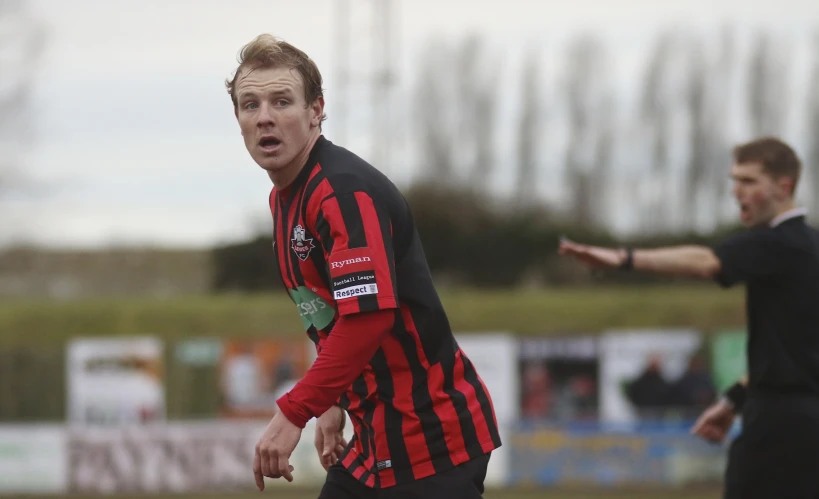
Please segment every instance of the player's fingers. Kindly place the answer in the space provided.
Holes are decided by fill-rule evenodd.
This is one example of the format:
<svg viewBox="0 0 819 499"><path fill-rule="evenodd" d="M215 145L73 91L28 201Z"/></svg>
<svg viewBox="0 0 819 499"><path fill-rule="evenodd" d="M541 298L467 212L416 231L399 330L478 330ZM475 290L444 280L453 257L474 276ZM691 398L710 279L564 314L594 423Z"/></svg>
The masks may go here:
<svg viewBox="0 0 819 499"><path fill-rule="evenodd" d="M324 433L317 429L314 440L314 445L316 449L320 456L321 456L324 446L324 441L323 434Z"/></svg>
<svg viewBox="0 0 819 499"><path fill-rule="evenodd" d="M276 473L275 464L276 466L275 457L271 454L271 450L265 446L262 446L259 452L260 456L261 464L261 471L263 475L269 477L276 478Z"/></svg>
<svg viewBox="0 0 819 499"><path fill-rule="evenodd" d="M328 456L330 457L322 457L320 460L322 467L326 470L324 471L329 471L331 465L335 463L332 462L332 456Z"/></svg>
<svg viewBox="0 0 819 499"><path fill-rule="evenodd" d="M332 454L334 449L335 435L331 432L326 432L323 436L322 457L328 457Z"/></svg>
<svg viewBox="0 0 819 499"><path fill-rule="evenodd" d="M277 462L277 468L279 475L285 478L288 482L292 482L293 478L291 472L294 468L290 465L287 457L283 455L279 455Z"/></svg>
<svg viewBox="0 0 819 499"><path fill-rule="evenodd" d="M253 471L256 484L259 491L264 491L264 477L261 471L261 463L260 456L258 452L255 453L253 464Z"/></svg>

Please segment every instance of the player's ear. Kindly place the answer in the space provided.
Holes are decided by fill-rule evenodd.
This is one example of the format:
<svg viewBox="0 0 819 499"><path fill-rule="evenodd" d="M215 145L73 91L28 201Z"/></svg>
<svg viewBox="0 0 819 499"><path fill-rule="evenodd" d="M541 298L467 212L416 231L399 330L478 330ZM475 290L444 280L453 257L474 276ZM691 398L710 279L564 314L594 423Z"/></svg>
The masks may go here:
<svg viewBox="0 0 819 499"><path fill-rule="evenodd" d="M312 114L311 119L311 127L318 127L320 126L324 116L324 108L325 104L323 96L318 96L314 101L311 106L311 110Z"/></svg>

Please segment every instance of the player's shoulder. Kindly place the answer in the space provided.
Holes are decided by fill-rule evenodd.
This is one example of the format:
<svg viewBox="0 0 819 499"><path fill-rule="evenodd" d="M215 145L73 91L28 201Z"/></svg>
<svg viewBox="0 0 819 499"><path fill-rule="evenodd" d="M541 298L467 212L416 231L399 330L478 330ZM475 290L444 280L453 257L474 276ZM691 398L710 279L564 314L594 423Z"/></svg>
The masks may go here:
<svg viewBox="0 0 819 499"><path fill-rule="evenodd" d="M394 195L397 191L395 185L384 173L364 159L351 151L326 139L317 159L324 177L327 181L327 188L335 194L358 192L365 192L371 196L377 196Z"/></svg>

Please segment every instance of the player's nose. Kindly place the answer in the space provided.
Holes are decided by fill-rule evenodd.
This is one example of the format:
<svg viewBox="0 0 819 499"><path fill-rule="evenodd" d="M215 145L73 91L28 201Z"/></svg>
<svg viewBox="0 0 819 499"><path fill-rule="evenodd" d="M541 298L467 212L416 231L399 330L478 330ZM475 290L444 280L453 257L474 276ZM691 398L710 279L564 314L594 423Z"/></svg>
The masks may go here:
<svg viewBox="0 0 819 499"><path fill-rule="evenodd" d="M259 112L257 115L257 126L262 127L266 127L275 126L275 122L271 107L267 102L263 102L260 107Z"/></svg>

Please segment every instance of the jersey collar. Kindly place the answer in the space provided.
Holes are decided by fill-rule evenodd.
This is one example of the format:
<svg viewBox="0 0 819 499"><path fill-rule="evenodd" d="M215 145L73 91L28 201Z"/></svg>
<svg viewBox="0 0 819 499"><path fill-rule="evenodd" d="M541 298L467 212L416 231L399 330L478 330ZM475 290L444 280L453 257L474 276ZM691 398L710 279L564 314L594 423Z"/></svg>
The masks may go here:
<svg viewBox="0 0 819 499"><path fill-rule="evenodd" d="M315 143L305 164L292 183L280 190L276 191L286 198L289 198L292 193L296 193L299 189L307 180L318 162L318 154L321 148L328 142L324 135L320 135Z"/></svg>
<svg viewBox="0 0 819 499"><path fill-rule="evenodd" d="M770 227L775 227L788 220L806 215L808 211L804 208L794 208L782 213L773 219L770 223Z"/></svg>

